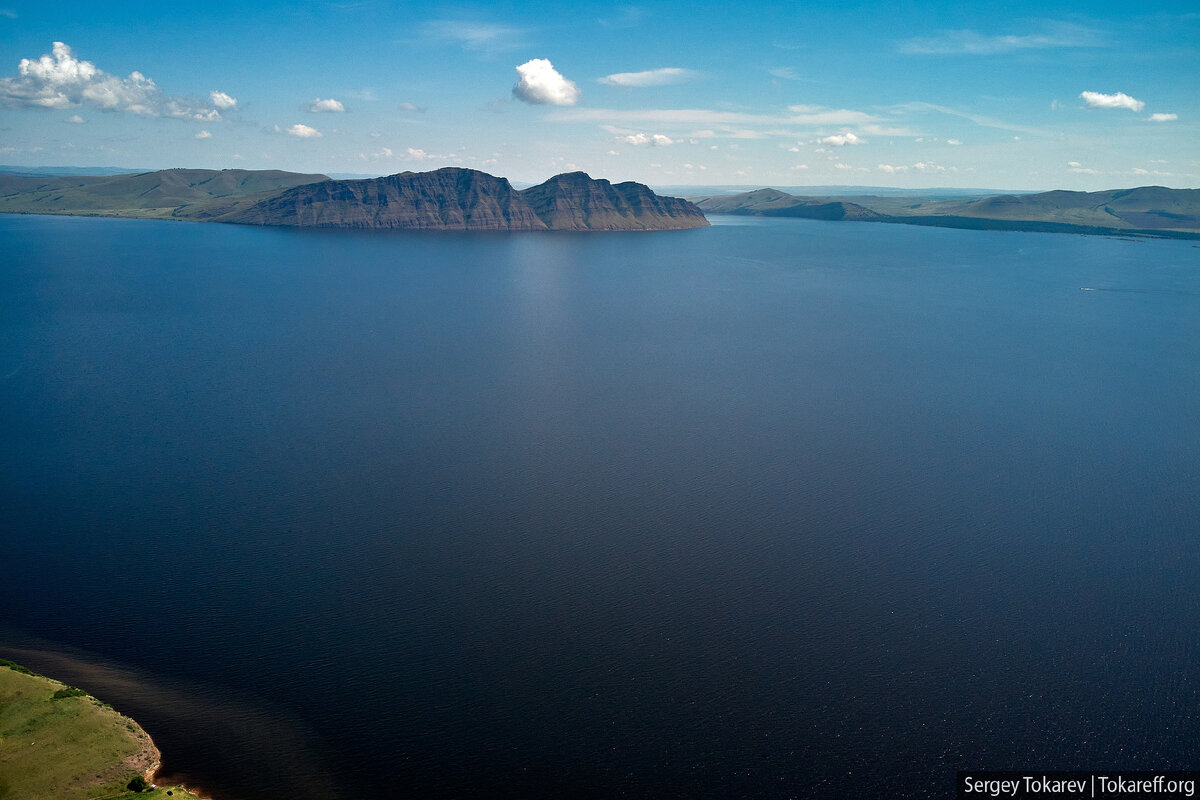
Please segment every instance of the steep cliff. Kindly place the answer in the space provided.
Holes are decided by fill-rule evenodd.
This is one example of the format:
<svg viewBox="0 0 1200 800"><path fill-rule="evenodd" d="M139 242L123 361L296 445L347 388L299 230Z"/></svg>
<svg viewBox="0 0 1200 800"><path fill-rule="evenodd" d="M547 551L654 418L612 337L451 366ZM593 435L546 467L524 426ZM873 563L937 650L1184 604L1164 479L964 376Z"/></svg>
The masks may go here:
<svg viewBox="0 0 1200 800"><path fill-rule="evenodd" d="M216 221L277 226L459 230L659 230L701 227L708 224L700 210L686 200L660 197L639 183L612 184L605 180L595 180L580 172L557 176L538 186L518 192L504 179L471 169L445 168L425 173L406 172L382 178L347 181L326 181L292 188L261 200L250 207L212 218Z"/></svg>
<svg viewBox="0 0 1200 800"><path fill-rule="evenodd" d="M548 228L556 230L658 230L702 227L708 224L702 212L692 203L678 198L660 197L642 184L627 182L614 185L604 179L596 180L580 171L556 176L541 184L522 191L522 196Z"/></svg>
<svg viewBox="0 0 1200 800"><path fill-rule="evenodd" d="M470 169L447 168L432 172L418 173L407 172L382 178L362 180L332 180L295 187L265 199L248 208L215 218L215 221L260 225L317 227L477 230L535 230L546 228L506 180Z"/></svg>

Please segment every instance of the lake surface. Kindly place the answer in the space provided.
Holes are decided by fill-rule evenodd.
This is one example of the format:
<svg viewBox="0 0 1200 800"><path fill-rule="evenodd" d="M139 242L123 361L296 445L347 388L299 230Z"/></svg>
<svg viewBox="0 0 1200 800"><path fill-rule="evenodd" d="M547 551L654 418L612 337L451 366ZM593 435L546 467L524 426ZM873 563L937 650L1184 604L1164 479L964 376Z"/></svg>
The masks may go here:
<svg viewBox="0 0 1200 800"><path fill-rule="evenodd" d="M790 220L718 218L708 230L643 234L422 234L296 231L145 221L0 215L0 654L83 686L143 722L164 752L165 772L233 800L345 797L948 797L956 769L1195 769L1200 712L1200 250L1193 243Z"/></svg>

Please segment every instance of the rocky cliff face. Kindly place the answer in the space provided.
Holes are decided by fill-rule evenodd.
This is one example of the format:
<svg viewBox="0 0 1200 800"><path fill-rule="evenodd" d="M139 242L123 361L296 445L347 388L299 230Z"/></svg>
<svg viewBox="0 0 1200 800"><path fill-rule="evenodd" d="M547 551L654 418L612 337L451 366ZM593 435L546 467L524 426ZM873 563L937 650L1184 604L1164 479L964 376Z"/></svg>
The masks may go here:
<svg viewBox="0 0 1200 800"><path fill-rule="evenodd" d="M470 169L446 168L426 173L404 173L377 179L347 181L326 181L288 189L242 210L216 217L215 221L262 225L322 227L448 230L657 230L701 227L708 224L701 211L689 202L675 198L658 197L646 187L635 183L612 184L577 173L557 176L543 184L518 192L505 179Z"/></svg>
<svg viewBox="0 0 1200 800"><path fill-rule="evenodd" d="M642 184L627 182L614 185L606 180L594 180L581 171L556 176L540 185L524 190L521 194L548 228L558 230L657 230L701 227L708 224L701 211L689 202L678 198L660 197Z"/></svg>

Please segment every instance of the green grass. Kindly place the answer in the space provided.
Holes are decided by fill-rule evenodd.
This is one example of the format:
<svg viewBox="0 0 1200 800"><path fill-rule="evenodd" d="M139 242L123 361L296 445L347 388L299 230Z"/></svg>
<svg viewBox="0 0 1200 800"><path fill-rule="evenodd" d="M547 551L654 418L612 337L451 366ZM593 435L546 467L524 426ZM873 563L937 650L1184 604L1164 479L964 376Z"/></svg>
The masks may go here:
<svg viewBox="0 0 1200 800"><path fill-rule="evenodd" d="M136 797L169 800L196 798L179 787L167 787L136 793L126 789L131 779L157 765L158 754L147 734L134 722L84 692L39 675L11 662L0 661L0 800L131 800Z"/></svg>

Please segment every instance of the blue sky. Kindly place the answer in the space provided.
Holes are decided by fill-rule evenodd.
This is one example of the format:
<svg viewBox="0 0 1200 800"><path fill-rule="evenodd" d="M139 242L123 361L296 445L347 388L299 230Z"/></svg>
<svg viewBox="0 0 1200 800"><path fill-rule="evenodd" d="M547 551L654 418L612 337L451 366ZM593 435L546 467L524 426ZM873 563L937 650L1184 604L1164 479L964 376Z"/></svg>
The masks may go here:
<svg viewBox="0 0 1200 800"><path fill-rule="evenodd" d="M653 185L849 185L1089 190L1144 185L1200 187L1200 14L1193 3L1029 3L792 3L785 6L673 2L616 5L596 3L409 4L376 0L274 4L54 3L0 0L0 163L23 165L107 165L154 169L180 166L377 174L461 165L532 183L574 168L614 180L636 180Z"/></svg>

